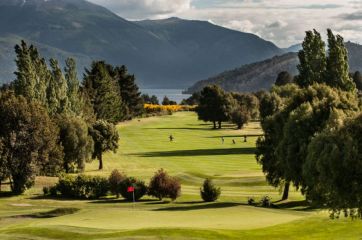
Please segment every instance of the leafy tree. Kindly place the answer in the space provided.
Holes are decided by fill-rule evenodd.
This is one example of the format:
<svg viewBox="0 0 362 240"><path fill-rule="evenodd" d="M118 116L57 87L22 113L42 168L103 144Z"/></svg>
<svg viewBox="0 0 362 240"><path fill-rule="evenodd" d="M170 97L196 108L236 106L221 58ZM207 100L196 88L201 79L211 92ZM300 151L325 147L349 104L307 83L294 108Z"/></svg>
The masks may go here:
<svg viewBox="0 0 362 240"><path fill-rule="evenodd" d="M242 129L243 125L247 123L249 121L250 117L250 116L249 112L245 109L241 107L237 106L231 113L231 121L235 124L236 124L238 129Z"/></svg>
<svg viewBox="0 0 362 240"><path fill-rule="evenodd" d="M262 127L266 136L259 138L257 145L257 160L263 166L263 170L266 174L267 179L269 183L275 186L291 182L297 187L301 187L305 192L309 190L305 188L306 184L302 169L306 158L308 146L313 136L327 128L333 128L338 121L336 118L336 112L341 116L352 116L358 109L358 104L356 96L352 93L338 90L329 87L325 85L320 85L316 84L307 88L300 89L293 93L285 102L285 106L279 111L268 117L262 123Z"/></svg>
<svg viewBox="0 0 362 240"><path fill-rule="evenodd" d="M221 189L216 187L215 186L212 181L213 180L207 179L206 179L203 184L202 188L200 188L200 194L202 198L205 202L212 202L216 201L219 197L221 193Z"/></svg>
<svg viewBox="0 0 362 240"><path fill-rule="evenodd" d="M9 176L8 165L7 167L6 161L5 150L4 145L0 138L0 193L1 191L2 182L6 180Z"/></svg>
<svg viewBox="0 0 362 240"><path fill-rule="evenodd" d="M181 105L187 105L191 106L198 105L199 103L200 96L200 92L196 92L192 94L189 98L185 99L182 100Z"/></svg>
<svg viewBox="0 0 362 240"><path fill-rule="evenodd" d="M356 71L353 75L353 80L355 84L357 89L360 91L362 91L362 74L358 71Z"/></svg>
<svg viewBox="0 0 362 240"><path fill-rule="evenodd" d="M164 198L170 198L174 200L180 196L181 190L181 186L179 182L176 178L169 176L167 172L162 169L159 169L152 178L149 184L149 190L148 194L157 198L161 200Z"/></svg>
<svg viewBox="0 0 362 240"><path fill-rule="evenodd" d="M291 83L293 83L294 78L290 73L286 71L283 71L279 73L277 78L275 82L276 87L277 86L281 86Z"/></svg>
<svg viewBox="0 0 362 240"><path fill-rule="evenodd" d="M176 102L171 100L166 96L165 96L162 102L162 105L177 105L177 103Z"/></svg>
<svg viewBox="0 0 362 240"><path fill-rule="evenodd" d="M321 35L315 30L311 31L307 31L306 36L302 44L303 49L298 53L300 63L297 67L299 71L299 75L296 77L295 81L298 85L302 87L306 87L315 83L320 83L324 82L326 67L326 57L325 44L322 39Z"/></svg>
<svg viewBox="0 0 362 240"><path fill-rule="evenodd" d="M30 102L21 96L15 96L11 93L6 93L0 95L0 141L3 147L0 158L8 171L10 178L12 191L16 194L20 194L33 185L36 174L42 174L52 175L57 173L61 165L62 153L60 146L57 144L58 128L50 119L46 111L42 106L35 102Z"/></svg>
<svg viewBox="0 0 362 240"><path fill-rule="evenodd" d="M259 117L259 100L254 94L244 93L231 93L232 97L236 100L238 106L249 114L249 117L255 119Z"/></svg>
<svg viewBox="0 0 362 240"><path fill-rule="evenodd" d="M142 114L144 110L143 105L143 101L141 97L141 94L137 85L135 82L135 76L133 75L128 74L128 70L127 69L124 65L120 67L116 67L114 70L114 77L118 83L120 90L121 97L123 101L127 107L128 113L130 118L138 116Z"/></svg>
<svg viewBox="0 0 362 240"><path fill-rule="evenodd" d="M108 180L110 185L110 189L111 193L116 195L117 198L119 198L120 194L120 184L125 180L126 176L115 169L115 171L114 169L110 175Z"/></svg>
<svg viewBox="0 0 362 240"><path fill-rule="evenodd" d="M288 196L287 190L291 181L297 187L302 188L302 192L309 196L314 189L309 183L303 170L308 153L308 147L315 136L329 129L333 129L346 117L353 116L358 110L358 100L348 74L347 52L340 36L335 37L329 29L328 32L329 54L325 57L324 44L318 32L308 32L303 45L303 50L299 52L300 64L298 68L299 74L296 80L297 84L304 88L296 88L291 84L281 87L274 87L270 96L266 95L261 104L261 115L262 125L265 135L257 140L257 160L262 166L268 182L274 186L285 184L284 199Z"/></svg>
<svg viewBox="0 0 362 240"><path fill-rule="evenodd" d="M151 104L159 105L159 101L157 97L158 96L152 95L151 98L148 94L144 94L140 97L142 98L144 103Z"/></svg>
<svg viewBox="0 0 362 240"><path fill-rule="evenodd" d="M96 115L97 119L103 119L113 123L123 120L125 117L125 107L122 101L117 83L112 77L110 71L112 71L111 66L106 64L103 60L98 62L93 62L90 70L86 69L86 73L84 77L83 84L83 88L84 92L88 94L89 99L93 106L94 112Z"/></svg>
<svg viewBox="0 0 362 240"><path fill-rule="evenodd" d="M332 31L328 28L328 46L329 48L327 60L326 74L326 78L325 82L330 86L339 88L345 91L355 91L355 85L349 75L348 54L346 47L345 47L343 38L339 35L335 36Z"/></svg>
<svg viewBox="0 0 362 240"><path fill-rule="evenodd" d="M233 108L236 104L235 101L230 94L225 93L221 88L215 85L211 85L204 88L201 92L200 103L196 109L196 111L200 120L213 122L214 128L215 130L217 121L220 129L223 121L228 121L230 118L230 114Z"/></svg>
<svg viewBox="0 0 362 240"><path fill-rule="evenodd" d="M81 172L85 169L85 162L90 160L93 150L93 142L92 138L88 133L88 126L85 121L78 117L62 115L57 117L57 122L60 129L60 137L59 141L63 148L64 154L64 159L63 163L64 169L66 173L78 171Z"/></svg>
<svg viewBox="0 0 362 240"><path fill-rule="evenodd" d="M361 165L362 147L362 114L357 117L347 121L344 125L337 129L332 129L317 136L313 139L308 148L308 153L303 171L309 188L309 196L316 204L325 205L330 208L333 217L338 217L341 211L347 216L362 218L362 169Z"/></svg>
<svg viewBox="0 0 362 240"><path fill-rule="evenodd" d="M103 160L102 156L104 152L111 151L115 152L118 148L119 135L116 128L115 127L112 123L109 123L104 120L97 120L90 129L89 131L91 136L92 136L94 143L94 149L92 157L94 159L98 158L99 162L99 170L103 170Z"/></svg>
<svg viewBox="0 0 362 240"><path fill-rule="evenodd" d="M273 115L275 113L280 110L282 103L282 99L278 94L274 92L271 92L264 95L263 95L260 101L259 110L260 114L260 118L262 122L269 116Z"/></svg>

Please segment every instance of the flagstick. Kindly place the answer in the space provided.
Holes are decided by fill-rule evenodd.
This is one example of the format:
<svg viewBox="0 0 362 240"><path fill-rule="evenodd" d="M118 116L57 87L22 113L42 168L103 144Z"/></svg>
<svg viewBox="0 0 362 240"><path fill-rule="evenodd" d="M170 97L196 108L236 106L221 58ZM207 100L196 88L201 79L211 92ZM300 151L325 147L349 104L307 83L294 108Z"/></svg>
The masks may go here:
<svg viewBox="0 0 362 240"><path fill-rule="evenodd" d="M135 190L134 189L133 194L133 208L135 208L135 192L134 194Z"/></svg>

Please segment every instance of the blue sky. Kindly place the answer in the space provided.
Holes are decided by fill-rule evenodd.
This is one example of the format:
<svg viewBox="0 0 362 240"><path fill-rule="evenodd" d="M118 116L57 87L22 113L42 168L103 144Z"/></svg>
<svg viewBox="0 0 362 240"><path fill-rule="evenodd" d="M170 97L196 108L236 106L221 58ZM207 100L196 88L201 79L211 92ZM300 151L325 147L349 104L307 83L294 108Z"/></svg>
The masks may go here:
<svg viewBox="0 0 362 240"><path fill-rule="evenodd" d="M340 34L347 40L355 42L362 43L362 0L89 0L92 2L99 4L108 8L122 17L130 20L151 19L161 19L175 16L186 19L202 20L209 21L215 24L241 31L253 33L265 39L272 41L281 47L287 47L293 44L300 43L304 36L305 31L315 28L323 33L326 28L332 28L335 32Z"/></svg>

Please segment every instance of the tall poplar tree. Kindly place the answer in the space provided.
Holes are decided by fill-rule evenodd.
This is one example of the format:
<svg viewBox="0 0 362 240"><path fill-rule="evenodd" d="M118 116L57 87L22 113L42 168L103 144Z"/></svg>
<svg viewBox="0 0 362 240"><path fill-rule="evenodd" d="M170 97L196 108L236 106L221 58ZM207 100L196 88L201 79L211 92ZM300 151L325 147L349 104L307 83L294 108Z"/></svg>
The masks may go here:
<svg viewBox="0 0 362 240"><path fill-rule="evenodd" d="M59 65L57 60L51 58L50 62L50 66L52 70L52 78L51 78L49 83L47 92L48 100L48 109L50 114L53 115L59 113L69 112L68 111L68 99L67 94L68 88L67 83Z"/></svg>
<svg viewBox="0 0 362 240"><path fill-rule="evenodd" d="M48 69L44 58L41 58L37 50L32 44L29 48L25 41L22 41L20 45L15 45L17 71L15 72L16 78L14 82L14 88L17 95L21 95L30 100L37 100L45 106L47 106L47 97L46 90L48 86L51 75Z"/></svg>
<svg viewBox="0 0 362 240"><path fill-rule="evenodd" d="M67 94L69 110L77 115L81 115L82 111L82 103L80 93L79 91L80 85L77 75L76 61L72 58L68 58L65 63L66 65L64 69L66 82L67 82Z"/></svg>
<svg viewBox="0 0 362 240"><path fill-rule="evenodd" d="M306 36L302 44L303 49L298 54L300 62L297 67L299 71L299 75L296 77L295 81L299 86L304 87L310 86L314 83L320 83L324 81L326 66L326 57L325 44L322 39L320 33L315 30L311 31L307 31Z"/></svg>
<svg viewBox="0 0 362 240"><path fill-rule="evenodd" d="M355 91L355 85L349 74L348 52L344 44L343 38L339 35L335 36L332 31L328 28L328 46L329 48L328 52L326 72L325 77L325 81L329 86L339 88L345 91Z"/></svg>

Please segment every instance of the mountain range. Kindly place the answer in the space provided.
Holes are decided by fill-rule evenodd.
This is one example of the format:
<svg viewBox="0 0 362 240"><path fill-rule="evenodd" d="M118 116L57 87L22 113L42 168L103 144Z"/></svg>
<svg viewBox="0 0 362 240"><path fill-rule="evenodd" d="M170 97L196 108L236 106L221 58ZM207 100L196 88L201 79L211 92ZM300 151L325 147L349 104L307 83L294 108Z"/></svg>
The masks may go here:
<svg viewBox="0 0 362 240"><path fill-rule="evenodd" d="M225 71L212 77L197 82L186 91L186 93L191 93L200 91L206 86L212 84L217 84L227 91L244 92L255 92L261 90L268 90L274 84L279 72L286 71L293 75L297 75L297 66L299 62L297 51L301 48L301 45L294 45L289 50L291 52L262 61L241 66L232 70ZM345 45L348 50L350 70L351 72L362 71L362 46L358 44L347 42Z"/></svg>
<svg viewBox="0 0 362 240"><path fill-rule="evenodd" d="M217 73L243 65L267 59L276 55L284 54L286 50L279 48L274 44L255 35L231 30L203 21L184 20L177 18L158 20L130 21L122 18L105 8L83 0L0 0L0 82L8 82L14 79L15 62L14 45L19 43L21 39L33 44L40 48L40 53L48 59L54 57L62 61L68 57L74 57L77 61L80 74L94 60L103 60L116 65L126 65L131 73L134 73L140 86L146 88L186 88L200 79L204 79Z"/></svg>

